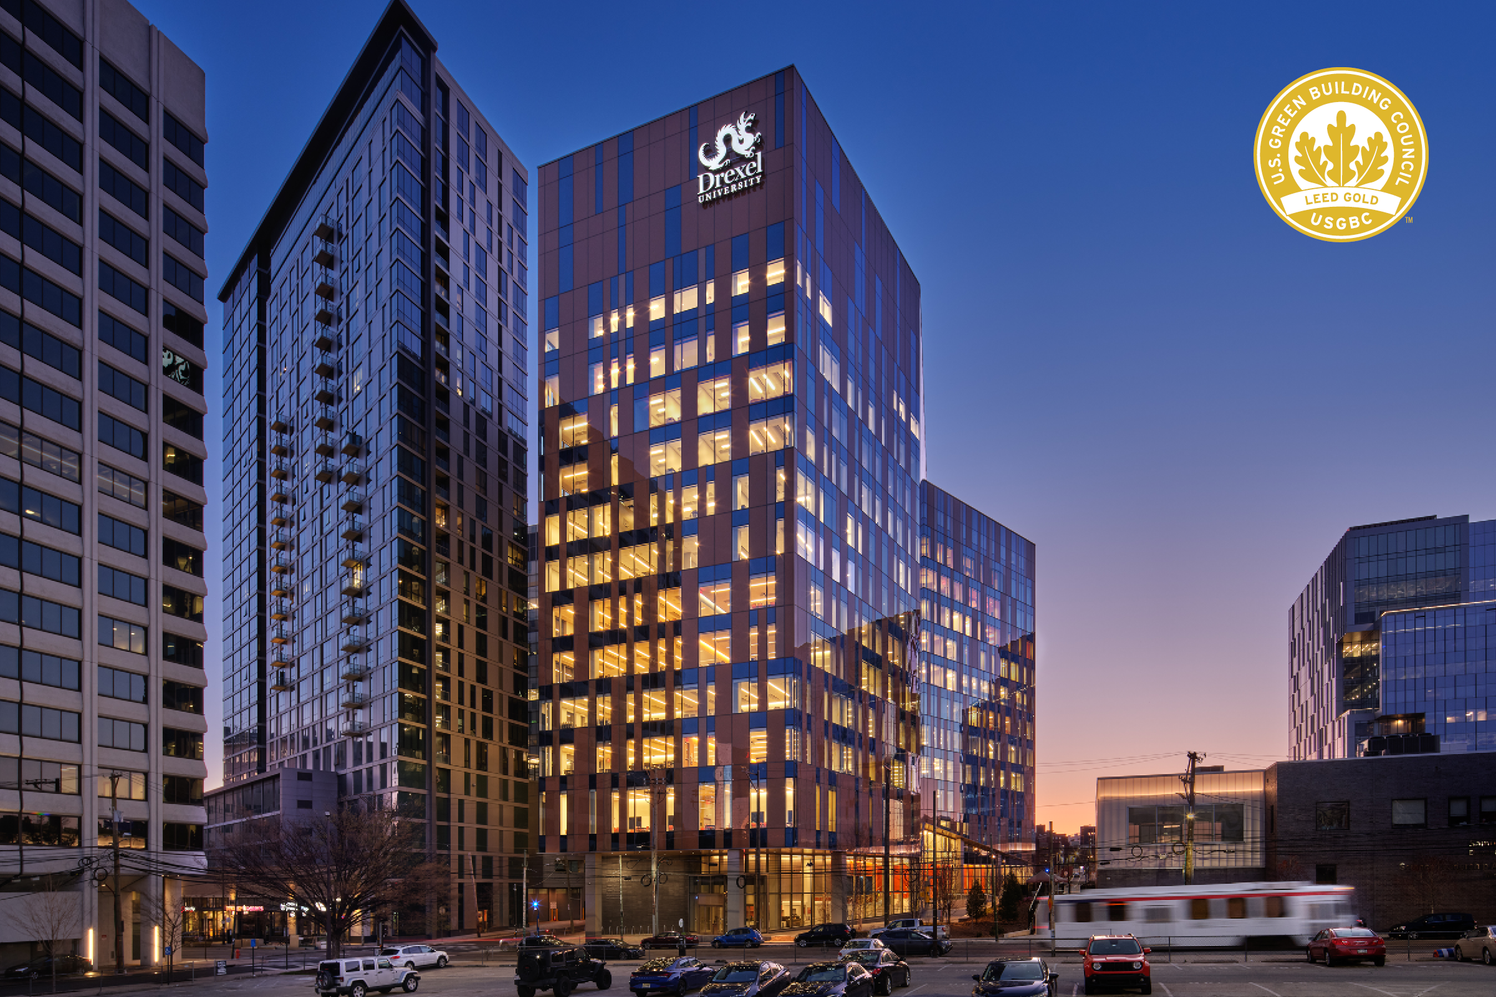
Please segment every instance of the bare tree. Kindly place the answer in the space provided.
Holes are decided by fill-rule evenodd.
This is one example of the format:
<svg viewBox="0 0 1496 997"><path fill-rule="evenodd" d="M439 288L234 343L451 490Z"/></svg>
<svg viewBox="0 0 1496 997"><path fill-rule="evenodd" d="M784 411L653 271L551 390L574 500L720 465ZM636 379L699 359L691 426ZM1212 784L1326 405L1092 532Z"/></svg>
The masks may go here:
<svg viewBox="0 0 1496 997"><path fill-rule="evenodd" d="M937 924L941 923L950 924L955 903L960 896L959 881L960 877L953 860L933 863L931 870L931 899L933 910L933 921Z"/></svg>
<svg viewBox="0 0 1496 997"><path fill-rule="evenodd" d="M1430 857L1402 864L1397 877L1406 901L1419 915L1435 912L1439 907L1460 884L1459 877L1450 860L1440 857Z"/></svg>
<svg viewBox="0 0 1496 997"><path fill-rule="evenodd" d="M5 919L18 931L41 943L50 964L52 991L56 991L57 964L61 942L78 938L82 933L81 910L81 894L74 891L60 889L56 876L46 876L38 890L5 907Z"/></svg>
<svg viewBox="0 0 1496 997"><path fill-rule="evenodd" d="M339 958L344 938L365 913L425 907L429 916L433 903L450 893L451 872L444 863L427 861L424 852L424 822L402 819L391 811L348 807L328 814L322 821L268 819L244 823L242 832L227 841L220 859L241 890L247 888L271 898L282 898L295 904L326 931L328 958Z"/></svg>
<svg viewBox="0 0 1496 997"><path fill-rule="evenodd" d="M159 898L148 893L141 896L141 912L147 920L159 926L161 934L161 944L165 948L166 962L166 983L170 985L173 962L180 948L185 920L185 913L179 896L174 900L170 895L169 885L163 883L162 893Z"/></svg>

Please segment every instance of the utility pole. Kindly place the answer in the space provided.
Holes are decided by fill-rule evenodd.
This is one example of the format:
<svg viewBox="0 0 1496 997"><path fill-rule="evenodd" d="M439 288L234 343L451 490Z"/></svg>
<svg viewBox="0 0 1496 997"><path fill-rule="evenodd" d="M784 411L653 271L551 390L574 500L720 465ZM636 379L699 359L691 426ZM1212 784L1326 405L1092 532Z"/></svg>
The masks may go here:
<svg viewBox="0 0 1496 997"><path fill-rule="evenodd" d="M652 933L659 935L658 889L659 883L658 850L658 824L656 808L656 799L664 791L665 773L659 769L652 769L649 774L650 796L650 821L651 866L650 881L652 904Z"/></svg>
<svg viewBox="0 0 1496 997"><path fill-rule="evenodd" d="M118 808L117 785L122 773L118 771L110 772L111 792L114 885L113 896L114 931L116 974L125 974L124 963L123 922L120 901L120 812Z"/></svg>
<svg viewBox="0 0 1496 997"><path fill-rule="evenodd" d="M524 864L522 868L522 934L528 932L528 912L530 905L528 894L528 848L524 853Z"/></svg>
<svg viewBox="0 0 1496 997"><path fill-rule="evenodd" d="M1181 779L1185 786L1185 793L1179 794L1185 801L1185 861L1183 877L1185 885L1191 885L1193 881L1195 859L1194 850L1195 804L1196 799L1195 788L1195 776L1197 762L1206 758L1205 754L1191 751L1187 754L1188 761L1187 770Z"/></svg>

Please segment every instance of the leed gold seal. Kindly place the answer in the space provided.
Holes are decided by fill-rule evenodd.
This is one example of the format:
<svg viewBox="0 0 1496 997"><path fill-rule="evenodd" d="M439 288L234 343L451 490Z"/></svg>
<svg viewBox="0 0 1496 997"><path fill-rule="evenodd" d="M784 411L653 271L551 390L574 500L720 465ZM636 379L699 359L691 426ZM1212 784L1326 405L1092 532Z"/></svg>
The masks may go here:
<svg viewBox="0 0 1496 997"><path fill-rule="evenodd" d="M1420 193L1427 173L1428 147L1422 121L1405 95L1390 82L1368 71L1350 68L1330 68L1303 76L1282 90L1267 109L1257 131L1253 157L1260 189L1275 212L1290 226L1314 238L1339 242L1358 241L1378 234L1404 217Z"/></svg>

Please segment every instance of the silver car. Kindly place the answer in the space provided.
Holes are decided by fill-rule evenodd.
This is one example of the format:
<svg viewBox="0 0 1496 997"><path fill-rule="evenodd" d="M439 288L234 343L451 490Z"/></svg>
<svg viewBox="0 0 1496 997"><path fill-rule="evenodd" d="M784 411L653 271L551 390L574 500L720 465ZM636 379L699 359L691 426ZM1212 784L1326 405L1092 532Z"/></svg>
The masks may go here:
<svg viewBox="0 0 1496 997"><path fill-rule="evenodd" d="M411 944L397 947L386 947L380 951L380 955L388 957L395 965L410 968L421 968L428 967L445 968L449 962L448 954L423 944Z"/></svg>

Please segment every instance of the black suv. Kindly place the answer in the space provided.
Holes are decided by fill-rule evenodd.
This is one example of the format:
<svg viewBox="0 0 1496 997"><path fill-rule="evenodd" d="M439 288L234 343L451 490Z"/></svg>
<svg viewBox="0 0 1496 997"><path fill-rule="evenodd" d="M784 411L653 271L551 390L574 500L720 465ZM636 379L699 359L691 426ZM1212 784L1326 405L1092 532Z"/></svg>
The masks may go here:
<svg viewBox="0 0 1496 997"><path fill-rule="evenodd" d="M1426 915L1405 923L1396 925L1388 932L1388 936L1395 939L1441 938L1460 938L1466 932L1475 928L1475 920L1471 915L1462 913L1435 913Z"/></svg>
<svg viewBox="0 0 1496 997"><path fill-rule="evenodd" d="M604 962L593 958L581 946L524 944L518 951L514 981L518 997L533 997L538 990L553 990L557 997L568 997L580 983L594 983L600 991L611 987L611 975Z"/></svg>
<svg viewBox="0 0 1496 997"><path fill-rule="evenodd" d="M855 931L846 923L827 923L815 926L795 937L795 944L800 947L820 946L825 947L833 946L840 947L855 936Z"/></svg>

